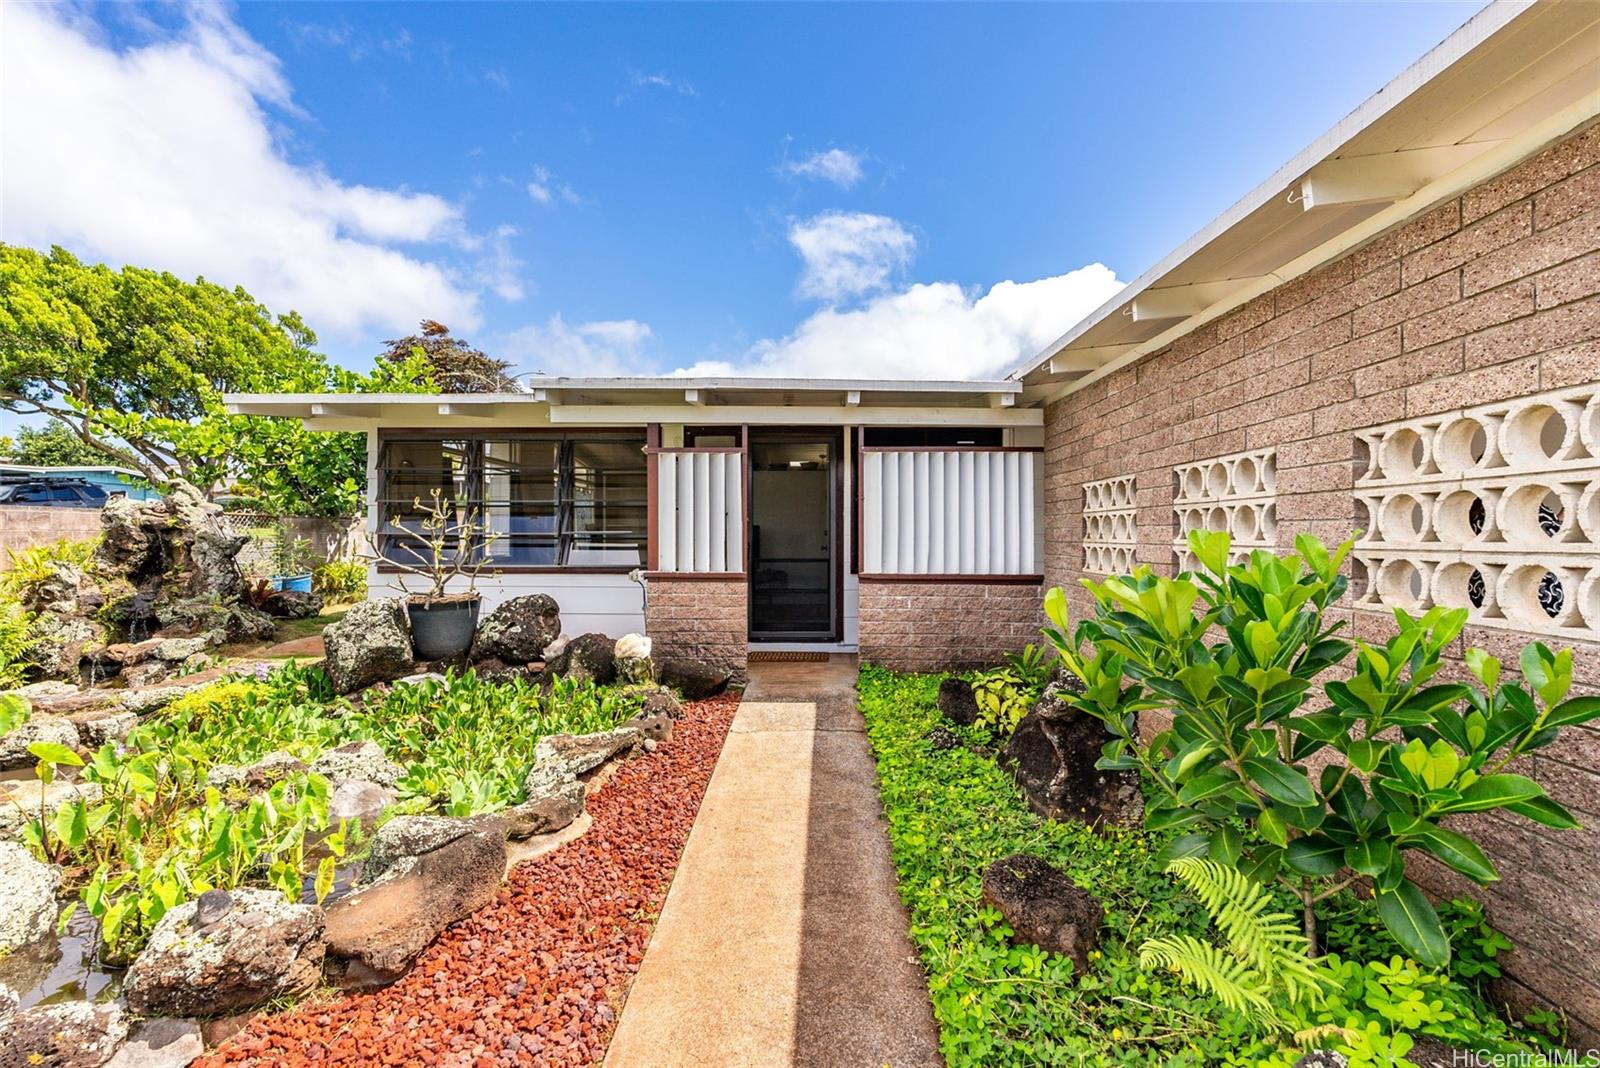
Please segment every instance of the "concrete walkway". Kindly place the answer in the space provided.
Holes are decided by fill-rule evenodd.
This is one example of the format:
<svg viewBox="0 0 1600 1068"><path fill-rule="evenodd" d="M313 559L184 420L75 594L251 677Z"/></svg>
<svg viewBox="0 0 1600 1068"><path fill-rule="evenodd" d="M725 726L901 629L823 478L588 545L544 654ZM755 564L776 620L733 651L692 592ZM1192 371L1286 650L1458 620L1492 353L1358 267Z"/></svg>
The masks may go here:
<svg viewBox="0 0 1600 1068"><path fill-rule="evenodd" d="M942 1065L924 978L906 935L907 917L900 903L877 792L875 769L855 700L855 657L834 656L826 663L752 663L751 682L736 716L605 1062L608 1068L816 1066L820 1068L907 1068Z"/></svg>

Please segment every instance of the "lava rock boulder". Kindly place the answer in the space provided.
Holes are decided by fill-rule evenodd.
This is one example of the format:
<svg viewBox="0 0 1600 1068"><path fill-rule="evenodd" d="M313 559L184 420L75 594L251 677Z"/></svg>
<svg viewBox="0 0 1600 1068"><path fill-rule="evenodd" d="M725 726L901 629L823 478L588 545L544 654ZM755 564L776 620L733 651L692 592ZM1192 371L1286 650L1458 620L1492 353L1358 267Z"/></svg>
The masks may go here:
<svg viewBox="0 0 1600 1068"><path fill-rule="evenodd" d="M936 702L938 708L948 720L959 726L970 726L977 720L979 712L972 686L967 680L952 676L944 679L940 685Z"/></svg>
<svg viewBox="0 0 1600 1068"><path fill-rule="evenodd" d="M39 862L24 846L12 841L0 841L0 957L44 937L54 929L58 910L55 897L61 878L59 869Z"/></svg>
<svg viewBox="0 0 1600 1068"><path fill-rule="evenodd" d="M1017 853L990 864L982 875L982 900L1000 911L1014 933L1014 942L1030 944L1073 958L1077 976L1087 974L1090 951L1097 946L1104 921L1104 910L1093 896L1075 884L1069 876L1037 857Z"/></svg>
<svg viewBox="0 0 1600 1068"><path fill-rule="evenodd" d="M511 598L500 603L479 623L471 655L472 660L496 659L508 665L525 664L542 659L546 648L562 633L559 606L553 598L544 594L530 594Z"/></svg>
<svg viewBox="0 0 1600 1068"><path fill-rule="evenodd" d="M325 649L324 670L338 693L349 693L380 682L393 680L411 673L414 663L414 653L405 603L400 597L357 603L339 620L325 628L323 636Z"/></svg>
<svg viewBox="0 0 1600 1068"><path fill-rule="evenodd" d="M732 672L725 666L702 660L680 657L666 658L657 665L658 679L661 684L677 691L687 700L700 700L723 692L732 680Z"/></svg>
<svg viewBox="0 0 1600 1068"><path fill-rule="evenodd" d="M590 681L600 685L611 684L616 678L615 641L602 633L586 633L572 639L547 664L547 670L555 676Z"/></svg>
<svg viewBox="0 0 1600 1068"><path fill-rule="evenodd" d="M124 989L129 1008L139 1015L188 1017L222 1015L248 1009L280 996L305 994L317 986L324 952L322 910L314 905L289 903L278 891L239 889L225 893L229 900L225 911L216 899L209 900L203 917L199 901L184 902L166 913L155 927L148 944L127 971Z"/></svg>
<svg viewBox="0 0 1600 1068"><path fill-rule="evenodd" d="M999 754L999 764L1011 773L1033 811L1047 819L1083 821L1093 827L1105 825L1132 827L1142 824L1143 800L1136 771L1103 771L1095 767L1105 744L1113 737L1100 721L1063 701L1057 684L1050 685L1018 726Z"/></svg>

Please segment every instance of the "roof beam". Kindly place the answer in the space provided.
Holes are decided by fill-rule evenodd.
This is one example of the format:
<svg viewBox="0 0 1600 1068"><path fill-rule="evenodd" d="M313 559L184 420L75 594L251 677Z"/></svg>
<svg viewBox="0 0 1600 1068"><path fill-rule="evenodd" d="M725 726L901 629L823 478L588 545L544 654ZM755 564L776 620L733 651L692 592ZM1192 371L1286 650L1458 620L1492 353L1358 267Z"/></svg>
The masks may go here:
<svg viewBox="0 0 1600 1068"><path fill-rule="evenodd" d="M1097 370L1107 362L1137 347L1131 344L1121 345L1092 346L1076 349L1067 349L1049 359L1048 375L1080 374Z"/></svg>
<svg viewBox="0 0 1600 1068"><path fill-rule="evenodd" d="M684 389L684 403L695 406L702 406L707 402L700 389L696 388Z"/></svg>
<svg viewBox="0 0 1600 1068"><path fill-rule="evenodd" d="M441 403L436 407L439 416L466 422L494 423L499 420L499 406L495 404L479 404Z"/></svg>
<svg viewBox="0 0 1600 1068"><path fill-rule="evenodd" d="M1393 203L1411 196L1430 182L1455 169L1468 159L1490 147L1480 142L1468 145L1450 145L1375 155L1338 158L1319 163L1299 182L1299 202L1303 211L1346 205Z"/></svg>
<svg viewBox="0 0 1600 1068"><path fill-rule="evenodd" d="M853 407L858 407L861 402L861 392L858 390L851 390L846 392L845 399L846 406Z"/></svg>
<svg viewBox="0 0 1600 1068"><path fill-rule="evenodd" d="M1134 299L1130 306L1129 315L1134 322L1174 321L1188 318L1201 312L1212 302L1203 294L1195 291L1193 287L1181 286L1168 289L1148 289Z"/></svg>
<svg viewBox="0 0 1600 1068"><path fill-rule="evenodd" d="M991 408L1000 409L1005 409L1014 408L1016 403L1016 393L996 393L990 395L989 399Z"/></svg>

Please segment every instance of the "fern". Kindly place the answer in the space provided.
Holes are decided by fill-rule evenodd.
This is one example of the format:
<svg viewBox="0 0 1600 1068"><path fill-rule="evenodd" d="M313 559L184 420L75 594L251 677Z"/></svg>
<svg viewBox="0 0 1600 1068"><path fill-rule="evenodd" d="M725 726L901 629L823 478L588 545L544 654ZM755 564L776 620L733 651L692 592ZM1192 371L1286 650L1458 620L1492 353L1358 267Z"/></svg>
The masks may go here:
<svg viewBox="0 0 1600 1068"><path fill-rule="evenodd" d="M1176 860L1166 869L1179 877L1212 916L1230 951L1269 981L1281 983L1291 1005L1306 1000L1320 1002L1323 984L1309 958L1309 946L1301 928L1288 912L1270 911L1273 901L1266 888L1235 868L1196 856Z"/></svg>
<svg viewBox="0 0 1600 1068"><path fill-rule="evenodd" d="M1164 967L1177 971L1186 982L1211 994L1229 1008L1265 1025L1274 1021L1276 1016L1259 975L1245 963L1216 946L1187 935L1147 940L1140 949L1140 963L1143 968Z"/></svg>
<svg viewBox="0 0 1600 1068"><path fill-rule="evenodd" d="M1325 981L1316 963L1308 957L1308 941L1288 913L1272 910L1273 900L1265 887L1233 868L1204 858L1192 857L1175 860L1166 870L1178 877L1208 911L1225 943L1221 947L1187 935L1146 940L1140 951L1140 966L1172 968L1189 984L1210 993L1226 1006L1264 1027L1283 1030L1286 1024L1272 1002L1279 994L1291 1005L1322 1002Z"/></svg>

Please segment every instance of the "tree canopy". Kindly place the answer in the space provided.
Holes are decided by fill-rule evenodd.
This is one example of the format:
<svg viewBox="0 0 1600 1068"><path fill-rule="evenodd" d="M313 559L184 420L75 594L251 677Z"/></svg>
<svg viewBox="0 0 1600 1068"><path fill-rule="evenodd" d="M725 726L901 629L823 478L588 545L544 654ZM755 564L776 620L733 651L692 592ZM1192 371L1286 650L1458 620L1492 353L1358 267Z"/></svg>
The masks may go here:
<svg viewBox="0 0 1600 1068"><path fill-rule="evenodd" d="M276 316L241 288L227 289L199 279L189 283L167 272L84 264L60 247L45 253L0 243L0 407L24 415L47 415L105 462L133 468L160 487L181 479L206 490L230 481L272 510L289 513L351 514L356 510L366 477L363 435L307 433L297 422L227 415L221 400L226 392L300 392L415 391L435 388L427 362L415 356L381 363L370 376L340 369L314 350L315 335L293 311Z"/></svg>
<svg viewBox="0 0 1600 1068"><path fill-rule="evenodd" d="M41 426L22 426L15 438L0 438L0 453L10 462L23 465L43 467L98 466L107 464L107 457L101 450L84 442L59 422L52 421Z"/></svg>
<svg viewBox="0 0 1600 1068"><path fill-rule="evenodd" d="M384 364L402 366L415 356L422 356L439 391L450 393L512 392L519 388L514 378L509 374L511 365L506 361L489 356L461 339L451 336L449 328L437 321L421 320L419 334L384 342L389 348L378 359L380 367Z"/></svg>

